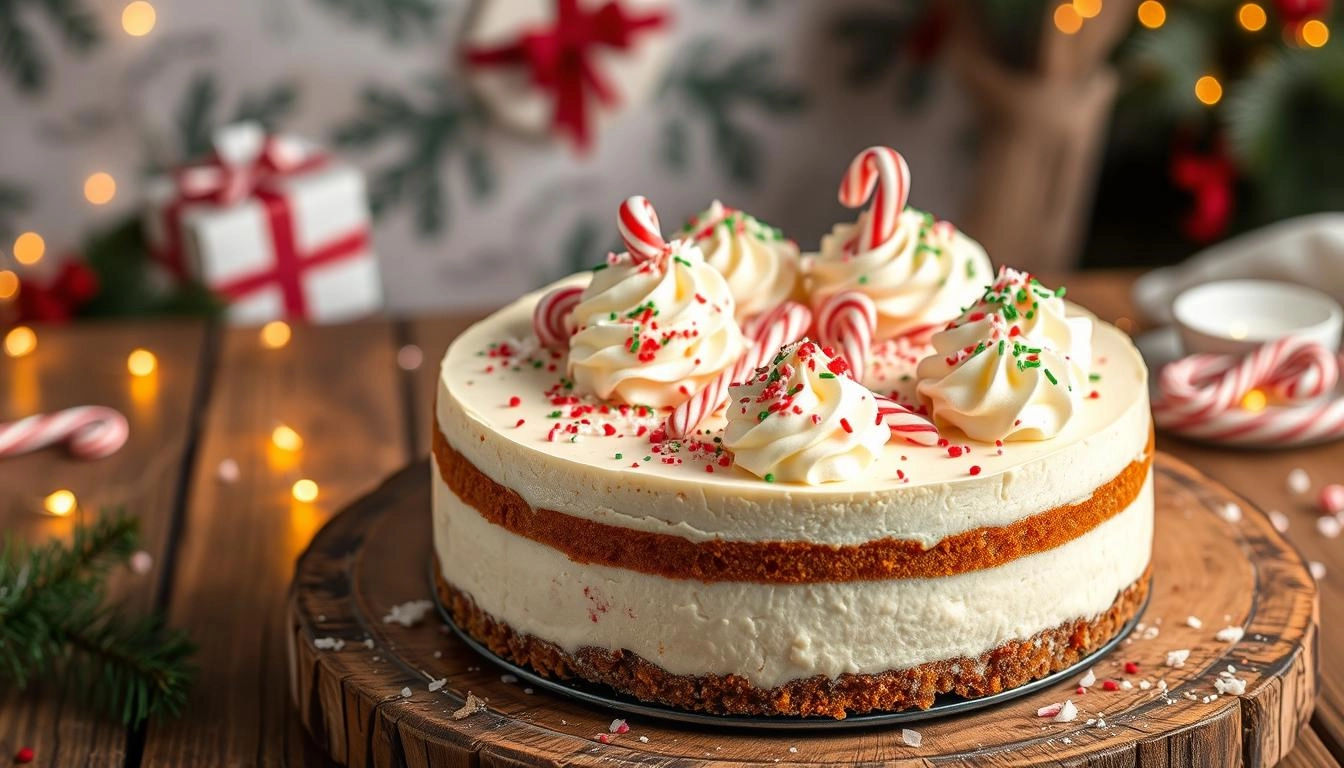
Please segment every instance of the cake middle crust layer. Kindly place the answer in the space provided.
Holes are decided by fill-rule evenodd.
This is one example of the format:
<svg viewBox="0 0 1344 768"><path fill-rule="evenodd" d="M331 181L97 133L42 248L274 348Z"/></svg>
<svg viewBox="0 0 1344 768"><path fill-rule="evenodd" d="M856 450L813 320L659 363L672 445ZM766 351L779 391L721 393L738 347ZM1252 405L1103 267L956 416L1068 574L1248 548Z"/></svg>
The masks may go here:
<svg viewBox="0 0 1344 768"><path fill-rule="evenodd" d="M1152 533L1152 476L1149 468L1137 497L1121 512L1067 543L993 567L944 577L798 584L705 583L574 561L561 552L489 522L447 486L438 472L433 473L435 547L444 578L484 611L523 634L547 640L569 654L587 646L630 651L673 675L739 675L760 689L818 675L875 674L950 659L975 657L1014 640L1025 640L1070 621L1098 616L1112 605L1120 593L1140 579L1148 565Z"/></svg>

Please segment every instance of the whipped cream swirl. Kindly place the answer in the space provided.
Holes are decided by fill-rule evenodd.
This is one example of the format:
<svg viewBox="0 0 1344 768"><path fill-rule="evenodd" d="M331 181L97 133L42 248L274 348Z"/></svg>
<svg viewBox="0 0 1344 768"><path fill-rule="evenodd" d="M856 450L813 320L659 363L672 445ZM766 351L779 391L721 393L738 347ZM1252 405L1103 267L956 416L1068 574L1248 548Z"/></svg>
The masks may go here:
<svg viewBox="0 0 1344 768"><path fill-rule="evenodd" d="M908 207L900 214L894 236L874 248L865 250L855 237L863 229L868 212L862 213L857 223L836 225L822 240L820 252L806 257L807 291L814 307L838 291L857 290L872 298L879 313L875 340L930 331L952 319L982 291L991 278L991 264L983 248L947 222L936 221L932 215Z"/></svg>
<svg viewBox="0 0 1344 768"><path fill-rule="evenodd" d="M742 321L774 308L786 300L800 297L801 271L799 249L795 242L784 237L781 231L743 212L725 207L716 199L709 208L693 217L682 233L702 249L706 262L724 274L736 303L736 317Z"/></svg>
<svg viewBox="0 0 1344 768"><path fill-rule="evenodd" d="M817 484L849 480L862 474L879 457L891 432L879 415L874 394L844 374L845 362L827 353L818 343L806 339L783 347L773 360L745 383L731 388L723 445L734 452L736 465L770 482Z"/></svg>
<svg viewBox="0 0 1344 768"><path fill-rule="evenodd" d="M706 264L699 247L677 239L660 258L635 263L627 253L609 255L606 265L598 267L570 317L577 330L570 339L568 371L578 389L601 398L660 408L674 406L692 396L721 371L733 365L746 346L734 315L734 300L720 272Z"/></svg>
<svg viewBox="0 0 1344 768"><path fill-rule="evenodd" d="M1041 440L1056 436L1080 407L1091 364L1091 319L1066 316L1062 290L1048 290L1028 274L1004 268L983 296L954 321L932 337L933 353L921 361L916 369L918 398L928 407L938 427L954 426L974 440Z"/></svg>

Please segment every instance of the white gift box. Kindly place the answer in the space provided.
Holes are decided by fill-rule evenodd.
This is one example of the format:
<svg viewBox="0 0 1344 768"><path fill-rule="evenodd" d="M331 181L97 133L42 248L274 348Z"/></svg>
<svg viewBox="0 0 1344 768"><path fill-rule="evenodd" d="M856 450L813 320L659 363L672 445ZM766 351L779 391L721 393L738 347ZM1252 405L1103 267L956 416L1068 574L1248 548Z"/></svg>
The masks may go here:
<svg viewBox="0 0 1344 768"><path fill-rule="evenodd" d="M228 300L228 319L237 324L254 324L282 318L302 319L317 323L340 322L382 309L383 297L377 260L369 242L370 221L363 175L354 167L320 155L314 147L289 137L266 137L257 125L232 125L217 134L213 162L156 180L149 185L146 231L152 250L175 271L189 273Z"/></svg>

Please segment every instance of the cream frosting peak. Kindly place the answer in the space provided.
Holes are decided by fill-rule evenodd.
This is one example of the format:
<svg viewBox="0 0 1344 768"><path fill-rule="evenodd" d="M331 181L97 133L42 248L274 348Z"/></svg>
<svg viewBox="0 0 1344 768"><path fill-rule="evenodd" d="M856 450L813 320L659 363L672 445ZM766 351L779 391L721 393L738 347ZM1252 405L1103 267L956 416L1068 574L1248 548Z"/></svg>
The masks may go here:
<svg viewBox="0 0 1344 768"><path fill-rule="evenodd" d="M931 331L951 320L979 295L992 276L989 259L982 247L949 224L911 207L900 214L894 236L869 250L857 245L855 234L864 223L863 214L856 224L839 224L822 239L820 251L805 258L807 292L814 307L836 292L858 290L873 300L879 313L875 340Z"/></svg>
<svg viewBox="0 0 1344 768"><path fill-rule="evenodd" d="M973 439L989 442L997 440L1043 440L1057 435L1080 408L1090 365L1092 329L1090 319L1066 317L1061 291L1051 291L1025 273L1004 269L979 301L932 338L934 352L917 365L918 398L928 406L937 426L954 426Z"/></svg>
<svg viewBox="0 0 1344 768"><path fill-rule="evenodd" d="M731 388L723 444L734 453L736 465L768 481L815 485L852 479L864 473L880 454L891 433L879 415L877 401L869 390L845 375L844 360L832 357L818 343L805 339L782 348L769 365L762 368L745 383Z"/></svg>
<svg viewBox="0 0 1344 768"><path fill-rule="evenodd" d="M736 317L741 321L772 309L786 300L798 297L801 279L799 249L796 243L784 237L781 231L741 211L727 207L716 199L709 208L692 218L683 231L683 235L700 247L708 264L721 272L725 278L736 303Z"/></svg>
<svg viewBox="0 0 1344 768"><path fill-rule="evenodd" d="M734 301L722 274L705 263L701 249L685 241L673 240L660 258L637 262L626 253L610 255L606 264L596 269L571 316L577 330L571 339L567 366L577 388L600 398L659 408L673 406L687 399L738 358L746 345L734 316Z"/></svg>

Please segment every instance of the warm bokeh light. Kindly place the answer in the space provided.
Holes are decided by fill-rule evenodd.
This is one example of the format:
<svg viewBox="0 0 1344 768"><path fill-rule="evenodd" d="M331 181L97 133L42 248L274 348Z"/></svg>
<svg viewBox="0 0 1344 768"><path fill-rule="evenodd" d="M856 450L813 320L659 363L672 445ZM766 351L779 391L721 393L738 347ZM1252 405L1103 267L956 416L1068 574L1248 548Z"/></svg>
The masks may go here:
<svg viewBox="0 0 1344 768"><path fill-rule="evenodd" d="M13 298L18 293L20 285L19 279L16 273L10 270L0 270L0 301L6 301Z"/></svg>
<svg viewBox="0 0 1344 768"><path fill-rule="evenodd" d="M318 486L313 480L307 479L300 479L294 483L291 490L293 498L298 501L304 503L308 503L314 501L318 496L319 490Z"/></svg>
<svg viewBox="0 0 1344 768"><path fill-rule="evenodd" d="M96 172L88 177L84 184L84 194L89 203L96 205L102 205L108 203L116 196L116 183L114 178L106 172Z"/></svg>
<svg viewBox="0 0 1344 768"><path fill-rule="evenodd" d="M292 452L300 450L303 446L303 439L298 433L287 425L282 424L274 428L271 437L272 443L279 449Z"/></svg>
<svg viewBox="0 0 1344 768"><path fill-rule="evenodd" d="M291 338L292 332L290 326L283 321L276 320L267 323L261 328L260 337L263 346L270 349L277 349L286 346Z"/></svg>
<svg viewBox="0 0 1344 768"><path fill-rule="evenodd" d="M14 259L23 265L31 265L40 261L45 252L45 241L37 232L23 232L16 238L13 248Z"/></svg>
<svg viewBox="0 0 1344 768"><path fill-rule="evenodd" d="M16 326L5 335L4 342L4 348L7 355L14 358L23 357L33 352L37 345L37 337L33 330L26 326Z"/></svg>
<svg viewBox="0 0 1344 768"><path fill-rule="evenodd" d="M77 505L76 495L71 491L64 488L53 492L44 498L44 508L49 514L62 517L70 515L75 509Z"/></svg>
<svg viewBox="0 0 1344 768"><path fill-rule="evenodd" d="M1209 106L1215 105L1221 100L1223 92L1222 86L1218 79L1210 75L1206 75L1199 78L1195 83L1194 90L1197 99L1202 103Z"/></svg>
<svg viewBox="0 0 1344 768"><path fill-rule="evenodd" d="M1064 4L1056 7L1053 17L1055 26L1064 34L1075 34L1082 26L1083 18L1075 8L1073 4Z"/></svg>
<svg viewBox="0 0 1344 768"><path fill-rule="evenodd" d="M1237 13L1238 22L1246 31L1257 32L1264 28L1267 22L1267 15L1263 7L1256 3L1250 2L1240 6Z"/></svg>
<svg viewBox="0 0 1344 768"><path fill-rule="evenodd" d="M1264 410L1267 404L1267 397L1264 391L1257 389L1250 389L1243 397L1241 401L1241 407L1245 410L1251 412L1258 412Z"/></svg>
<svg viewBox="0 0 1344 768"><path fill-rule="evenodd" d="M127 34L137 37L146 35L154 28L156 21L156 11L151 3L141 0L136 0L124 6L121 19L122 27Z"/></svg>
<svg viewBox="0 0 1344 768"><path fill-rule="evenodd" d="M153 353L143 348L136 348L127 357L127 369L134 376L140 377L147 376L153 373L157 366L157 359Z"/></svg>
<svg viewBox="0 0 1344 768"><path fill-rule="evenodd" d="M1298 36L1303 45L1315 48L1319 48L1325 45L1329 39L1329 29L1325 22L1318 19L1311 19L1300 26Z"/></svg>
<svg viewBox="0 0 1344 768"><path fill-rule="evenodd" d="M1102 11L1102 0L1073 0L1072 5L1078 15L1085 19L1094 18Z"/></svg>
<svg viewBox="0 0 1344 768"><path fill-rule="evenodd" d="M1166 11L1164 5L1158 0L1145 0L1138 6L1137 15L1140 24L1150 29L1160 28L1166 21Z"/></svg>

